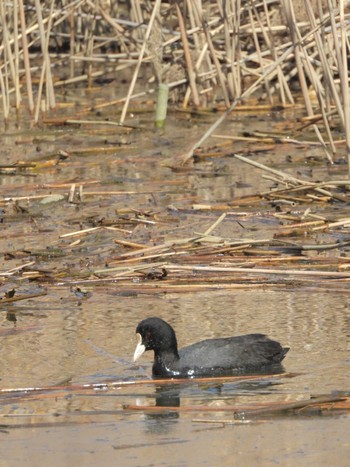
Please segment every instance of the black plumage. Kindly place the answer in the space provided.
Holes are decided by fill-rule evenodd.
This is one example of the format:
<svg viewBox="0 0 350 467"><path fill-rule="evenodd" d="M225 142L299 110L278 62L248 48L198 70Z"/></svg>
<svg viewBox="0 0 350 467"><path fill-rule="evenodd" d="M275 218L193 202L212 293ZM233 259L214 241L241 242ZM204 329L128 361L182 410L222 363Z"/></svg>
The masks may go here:
<svg viewBox="0 0 350 467"><path fill-rule="evenodd" d="M159 318L147 318L139 323L136 330L139 341L134 356L134 362L142 355L144 351L154 350L153 376L166 377L211 376L225 375L245 371L252 371L270 367L281 363L289 349L281 346L279 342L272 340L263 334L251 334L233 337L209 339L187 346L178 351L176 335L172 327L166 322Z"/></svg>

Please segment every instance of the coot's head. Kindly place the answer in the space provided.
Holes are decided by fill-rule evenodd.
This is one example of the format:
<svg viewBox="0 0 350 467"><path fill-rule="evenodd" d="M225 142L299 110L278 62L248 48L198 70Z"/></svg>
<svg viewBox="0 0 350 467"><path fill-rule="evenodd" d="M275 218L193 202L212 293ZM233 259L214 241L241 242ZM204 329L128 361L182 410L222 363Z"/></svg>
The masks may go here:
<svg viewBox="0 0 350 467"><path fill-rule="evenodd" d="M134 362L147 350L154 350L156 356L166 352L175 354L178 358L177 342L174 330L170 325L160 318L152 317L144 320L139 323L136 329L136 332L138 341L133 358Z"/></svg>

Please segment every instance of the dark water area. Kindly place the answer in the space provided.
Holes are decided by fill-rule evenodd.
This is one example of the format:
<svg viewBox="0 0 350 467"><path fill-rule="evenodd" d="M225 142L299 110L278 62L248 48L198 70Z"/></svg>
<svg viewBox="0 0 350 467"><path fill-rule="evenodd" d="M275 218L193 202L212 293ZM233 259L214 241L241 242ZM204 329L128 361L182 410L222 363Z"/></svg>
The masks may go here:
<svg viewBox="0 0 350 467"><path fill-rule="evenodd" d="M299 401L315 396L349 391L350 349L350 324L348 283L344 280L343 291L309 289L296 281L287 289L247 288L180 293L161 290L157 293L132 293L133 280L128 293L121 293L117 282L83 283L83 279L100 277L98 271L124 251L114 239L150 245L194 235L211 226L220 213L193 209L195 205L226 203L236 198L268 190L272 184L257 171L228 156L207 158L186 169L176 171L173 160L198 140L215 116L193 117L171 113L164 133L154 133L150 112L132 115L129 120L137 129L90 125L47 126L29 131L14 126L3 134L1 153L3 166L22 162L36 162L34 169L1 169L0 182L3 214L0 243L0 291L2 295L13 288L17 294L47 293L43 296L12 303L3 303L0 309L0 389L63 386L55 392L1 394L0 428L1 452L0 466L80 465L174 466L197 465L290 465L347 466L350 453L349 433L350 419L345 411L283 413L277 416L237 417L225 407L262 403ZM285 371L295 375L289 378L275 377L247 382L198 382L191 380L186 384L117 386L109 389L69 390L64 385L151 379L152 354L146 352L136 366L131 362L136 343L135 329L138 322L148 316L159 316L171 323L176 331L180 347L207 338L262 332L290 347L284 366ZM320 149L310 146L304 149L291 145L281 145L262 152L259 161L311 180L329 177L345 178L346 166L326 166ZM263 208L246 206L235 211L236 217L229 215L214 233L224 237L261 239L272 236L279 222ZM234 114L218 131L221 135L239 134L247 129L286 131L293 114L280 112L269 115ZM107 220L113 221L124 212L130 222L130 211L141 213L138 219L115 228L92 231L83 236L66 236L79 230L97 227ZM33 280L27 275L10 273L14 269L33 260L46 280ZM318 214L327 215L331 212L346 216L347 207L324 204L311 207ZM153 412L134 408L155 405L197 409ZM66 202L72 183L82 187L82 198ZM330 241L342 240L348 232L322 233L322 239ZM113 119L113 110L107 109L100 115ZM245 143L234 143L232 151L241 151ZM92 99L81 94L80 106ZM56 117L69 114L68 110L61 110ZM307 208L303 205L293 207L297 212ZM313 242L321 240L321 234L314 234ZM213 145L219 141L213 137L207 143ZM333 251L324 256L339 255ZM219 409L208 412L207 407Z"/></svg>

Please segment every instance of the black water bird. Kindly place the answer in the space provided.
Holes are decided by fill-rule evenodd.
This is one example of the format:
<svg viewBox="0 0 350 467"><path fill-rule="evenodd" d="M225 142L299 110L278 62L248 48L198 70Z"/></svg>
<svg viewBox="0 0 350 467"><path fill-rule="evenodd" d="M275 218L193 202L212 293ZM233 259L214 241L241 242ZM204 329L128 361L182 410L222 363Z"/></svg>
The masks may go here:
<svg viewBox="0 0 350 467"><path fill-rule="evenodd" d="M209 339L187 346L178 351L176 335L174 329L165 321L156 317L144 319L139 323L136 329L138 341L134 355L134 363L145 351L154 350L153 376L166 377L218 376L243 372L261 370L280 365L289 349L288 347L282 347L280 343L269 338L262 334L250 334L233 337Z"/></svg>

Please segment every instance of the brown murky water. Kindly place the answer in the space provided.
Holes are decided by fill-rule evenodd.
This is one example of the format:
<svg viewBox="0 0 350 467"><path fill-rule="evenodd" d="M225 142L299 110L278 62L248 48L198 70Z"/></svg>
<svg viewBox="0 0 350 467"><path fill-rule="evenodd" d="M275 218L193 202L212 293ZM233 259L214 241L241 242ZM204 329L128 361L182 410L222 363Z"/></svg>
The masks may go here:
<svg viewBox="0 0 350 467"><path fill-rule="evenodd" d="M288 290L225 290L190 293L121 294L117 284L88 285L90 295L83 298L65 282L67 268L78 277L86 270L92 270L120 251L113 238L125 238L116 231L93 232L74 244L75 238L59 236L88 226L85 219L114 218L117 210L124 208L158 211L161 219L157 225L141 224L136 233L146 243L154 239L180 238L209 228L218 214L190 211L194 203L226 202L235 197L268 189L271 183L254 170L227 157L210 159L198 164L191 170L178 173L170 169L172 157L197 140L212 117L181 121L171 118L162 136L150 130L120 134L109 129L59 127L22 133L20 129L9 130L3 139L2 164L19 161L43 161L36 170L2 174L0 188L3 198L38 195L42 197L18 200L19 207L6 201L0 246L3 254L1 273L34 259L46 273L55 270L55 279L42 284L17 275L1 277L1 294L13 287L19 293L35 293L45 290L48 295L1 306L0 337L0 385L2 389L56 385L65 381L75 384L150 378L152 355L145 355L137 367L132 364L136 324L146 316L158 315L170 321L176 330L180 347L204 338L263 331L291 348L284 365L287 371L301 374L289 379L280 378L252 383L196 383L158 387L153 384L87 392L62 390L54 393L3 396L0 416L1 466L33 465L121 465L140 466L159 465L174 466L197 465L321 465L347 466L350 453L349 414L295 415L235 420L231 412L152 412L124 410L125 405L223 406L259 402L299 400L336 391L349 391L350 349L350 297L344 284L344 293L306 290L299 285ZM263 238L271 235L276 221L256 216L243 221L245 230L232 218L218 227L219 236ZM264 130L281 124L288 115L276 113L270 116L237 115L219 131L228 134L248 128ZM287 155L298 163L301 149L290 146L272 150L262 157L264 162L288 170ZM69 204L66 200L42 203L50 194L68 193L70 184L85 182L83 202ZM314 177L327 175L327 167L322 163L311 166L301 165L300 172L306 177L312 168ZM104 155L78 151L97 146L120 146L114 151ZM134 117L134 123L151 128L148 118ZM59 150L69 152L68 159L56 158ZM310 156L319 155L319 149L307 149ZM97 196L94 191L106 191L110 194ZM325 204L318 212L331 209ZM62 281L56 280L62 268ZM56 184L67 184L62 190Z"/></svg>

